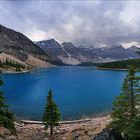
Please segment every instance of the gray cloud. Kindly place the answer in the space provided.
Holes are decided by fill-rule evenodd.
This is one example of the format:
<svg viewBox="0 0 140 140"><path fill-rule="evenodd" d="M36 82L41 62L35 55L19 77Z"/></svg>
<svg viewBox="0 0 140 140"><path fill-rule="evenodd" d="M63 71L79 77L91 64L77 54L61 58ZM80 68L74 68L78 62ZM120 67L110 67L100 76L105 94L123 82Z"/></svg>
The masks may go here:
<svg viewBox="0 0 140 140"><path fill-rule="evenodd" d="M139 11L140 7L140 1L99 1L101 0L85 1L52 1L38 0L40 1L32 0L33 1L25 0L20 1L16 0L8 0L6 1L0 1L0 21L2 25L6 26L21 32L26 35L31 39L35 41L44 39L53 38L61 42L70 41L78 45L84 44L85 45L93 45L97 47L108 46L121 43L126 45L132 42L138 45L140 41L139 35L140 31L139 24L140 26L140 15Z"/></svg>

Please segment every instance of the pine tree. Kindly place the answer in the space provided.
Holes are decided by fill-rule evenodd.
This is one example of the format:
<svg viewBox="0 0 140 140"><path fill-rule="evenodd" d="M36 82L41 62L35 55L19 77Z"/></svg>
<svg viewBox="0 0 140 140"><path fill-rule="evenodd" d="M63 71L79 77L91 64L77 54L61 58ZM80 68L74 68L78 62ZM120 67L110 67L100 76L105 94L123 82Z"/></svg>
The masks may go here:
<svg viewBox="0 0 140 140"><path fill-rule="evenodd" d="M53 91L49 90L47 98L47 102L43 116L43 122L45 126L46 130L47 129L49 125L50 129L50 135L53 135L53 127L58 125L60 120L60 114L59 110L57 106L53 100L53 97L52 92Z"/></svg>
<svg viewBox="0 0 140 140"><path fill-rule="evenodd" d="M125 135L127 140L140 140L140 116L136 116L132 122L128 127L125 132Z"/></svg>
<svg viewBox="0 0 140 140"><path fill-rule="evenodd" d="M3 95L3 93L4 92L0 91L0 126L2 126L10 130L12 134L16 134L15 125L14 124L13 113L10 112L8 108L8 105L5 104L5 99ZM0 78L0 86L4 85L3 84L3 82Z"/></svg>
<svg viewBox="0 0 140 140"><path fill-rule="evenodd" d="M140 77L136 76L135 73L135 69L132 65L132 67L130 67L127 75L124 79L124 82L122 87L122 91L120 95L118 96L114 102L114 106L111 114L112 120L112 121L109 125L109 127L114 128L120 131L121 132L125 132L125 128L126 130L129 125L130 125L133 120L139 113L139 109L140 97L139 92L140 94L140 85L139 81Z"/></svg>

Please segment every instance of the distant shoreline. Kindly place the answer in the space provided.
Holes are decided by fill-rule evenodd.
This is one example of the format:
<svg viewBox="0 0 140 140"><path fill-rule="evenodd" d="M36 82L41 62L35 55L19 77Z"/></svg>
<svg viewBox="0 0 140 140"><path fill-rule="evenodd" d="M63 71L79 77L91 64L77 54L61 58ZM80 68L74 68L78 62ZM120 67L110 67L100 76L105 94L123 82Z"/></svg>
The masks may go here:
<svg viewBox="0 0 140 140"><path fill-rule="evenodd" d="M52 68L50 67L37 67L35 68L34 68L27 70L16 71L12 70L2 70L1 73L6 74L17 74L28 73L35 70L39 69L48 68ZM117 71L128 71L128 69L114 68L105 68L97 67L98 70L104 70ZM53 67L55 67L54 65ZM76 67L76 66L75 65L75 67ZM88 66L87 65L87 67L88 67Z"/></svg>
<svg viewBox="0 0 140 140"><path fill-rule="evenodd" d="M18 71L14 71L8 70L6 71L2 71L3 74L14 74L27 73L31 71L31 70Z"/></svg>
<svg viewBox="0 0 140 140"><path fill-rule="evenodd" d="M117 71L128 71L130 69L124 69L126 68L122 69L124 68L120 69L122 68L103 68L97 67L97 69L102 70ZM136 69L136 72L140 72L140 69Z"/></svg>
<svg viewBox="0 0 140 140"><path fill-rule="evenodd" d="M35 70L39 69L48 68L55 67L54 64L53 66L47 67L36 67L26 70L16 71L11 69L7 70L5 69L1 70L1 73L6 74L17 74L28 73Z"/></svg>
<svg viewBox="0 0 140 140"><path fill-rule="evenodd" d="M68 116L70 117L66 116L68 117L64 116L61 116L61 121L63 122L64 121L68 121L81 120L95 118L100 118L108 116L110 116L111 110L107 110L109 111L95 113L89 114L85 114L75 117L77 116ZM24 116L20 116L15 114L14 117L16 122L20 122L21 120L36 121L40 121L38 122L42 121L42 117L38 117Z"/></svg>
<svg viewBox="0 0 140 140"><path fill-rule="evenodd" d="M128 71L128 69L122 68L105 68L97 67L97 69L101 70L105 70L118 71Z"/></svg>

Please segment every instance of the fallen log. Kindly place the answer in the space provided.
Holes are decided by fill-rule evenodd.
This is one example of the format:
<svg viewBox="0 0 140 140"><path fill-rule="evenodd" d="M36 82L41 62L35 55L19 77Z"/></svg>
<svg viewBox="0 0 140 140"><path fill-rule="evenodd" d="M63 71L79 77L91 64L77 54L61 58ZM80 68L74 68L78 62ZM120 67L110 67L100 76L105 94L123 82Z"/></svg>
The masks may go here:
<svg viewBox="0 0 140 140"><path fill-rule="evenodd" d="M62 121L58 123L60 124L66 124L79 123L91 121L91 119L82 119L84 120L80 120L66 121ZM24 124L43 124L43 122L41 121L37 121L25 120L21 120L21 123Z"/></svg>

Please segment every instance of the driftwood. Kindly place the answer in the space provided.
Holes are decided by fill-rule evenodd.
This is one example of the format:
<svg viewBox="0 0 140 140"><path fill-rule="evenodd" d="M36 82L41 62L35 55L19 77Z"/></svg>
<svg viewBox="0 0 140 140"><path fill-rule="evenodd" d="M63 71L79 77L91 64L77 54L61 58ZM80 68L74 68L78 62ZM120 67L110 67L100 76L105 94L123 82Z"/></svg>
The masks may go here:
<svg viewBox="0 0 140 140"><path fill-rule="evenodd" d="M58 123L60 124L66 124L79 123L91 121L91 119L84 119L82 120L67 121L62 121ZM43 122L41 121L37 121L25 120L21 120L21 123L24 124L43 124Z"/></svg>

